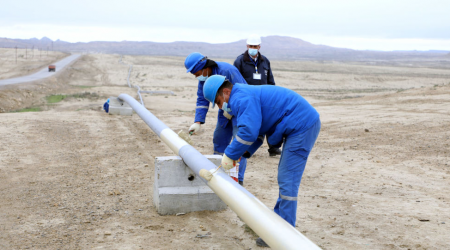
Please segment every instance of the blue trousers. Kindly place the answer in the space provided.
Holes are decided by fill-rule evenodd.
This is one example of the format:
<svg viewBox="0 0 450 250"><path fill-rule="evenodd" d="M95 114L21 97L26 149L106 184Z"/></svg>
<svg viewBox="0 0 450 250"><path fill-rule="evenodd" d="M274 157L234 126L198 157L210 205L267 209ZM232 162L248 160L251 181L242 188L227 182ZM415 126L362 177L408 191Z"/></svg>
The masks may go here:
<svg viewBox="0 0 450 250"><path fill-rule="evenodd" d="M215 129L213 138L214 150L214 154L223 155L226 148L231 142L232 138L234 138L238 131L236 119L237 118L233 117L231 122L228 122L226 126L222 127L218 121ZM238 180L243 182L247 163L247 159L242 157L240 163L239 167Z"/></svg>
<svg viewBox="0 0 450 250"><path fill-rule="evenodd" d="M320 119L309 129L302 133L291 136L287 136L285 139L279 164L278 170L279 197L273 211L293 226L295 227L297 207L297 198L301 180L307 161L309 155L314 145L319 133L321 126Z"/></svg>

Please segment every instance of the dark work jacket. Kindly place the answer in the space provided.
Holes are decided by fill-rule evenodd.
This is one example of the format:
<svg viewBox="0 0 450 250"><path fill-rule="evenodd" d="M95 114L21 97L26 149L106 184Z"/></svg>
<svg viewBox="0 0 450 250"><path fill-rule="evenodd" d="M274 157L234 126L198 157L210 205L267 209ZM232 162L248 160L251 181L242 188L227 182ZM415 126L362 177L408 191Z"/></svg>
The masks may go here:
<svg viewBox="0 0 450 250"><path fill-rule="evenodd" d="M261 80L253 79L253 74L256 73L255 69L255 65L253 59L251 59L247 51L237 57L234 63L234 65L239 71L249 85L265 85L269 84L274 86L275 84L273 76L270 65L270 61L264 56L258 52L258 59L257 63L258 73L261 74Z"/></svg>

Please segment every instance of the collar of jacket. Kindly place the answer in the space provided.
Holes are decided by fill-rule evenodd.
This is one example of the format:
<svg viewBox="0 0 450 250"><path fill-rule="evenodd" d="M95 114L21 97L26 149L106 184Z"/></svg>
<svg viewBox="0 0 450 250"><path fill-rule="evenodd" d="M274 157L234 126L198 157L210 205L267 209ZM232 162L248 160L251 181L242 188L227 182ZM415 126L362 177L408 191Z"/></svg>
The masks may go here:
<svg viewBox="0 0 450 250"><path fill-rule="evenodd" d="M251 62L250 55L249 57L248 50L246 50L243 54L243 60L247 62ZM258 50L258 56L259 60L264 61L264 56L263 58L259 51Z"/></svg>

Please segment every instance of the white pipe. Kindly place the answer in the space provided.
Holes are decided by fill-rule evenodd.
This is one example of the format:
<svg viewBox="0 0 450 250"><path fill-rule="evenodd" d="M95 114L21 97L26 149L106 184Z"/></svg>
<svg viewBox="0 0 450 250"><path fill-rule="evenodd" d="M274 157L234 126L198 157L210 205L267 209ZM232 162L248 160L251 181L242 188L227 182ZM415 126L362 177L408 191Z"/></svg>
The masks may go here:
<svg viewBox="0 0 450 250"><path fill-rule="evenodd" d="M220 168L209 182L202 179L239 217L273 249L321 249L278 215L266 206L253 195L231 178ZM194 148L179 137L175 133L132 97L126 94L122 94L118 97L129 104L133 109L149 126L176 154L180 156L189 167L199 176L199 170L205 169L211 172L215 171L216 166Z"/></svg>

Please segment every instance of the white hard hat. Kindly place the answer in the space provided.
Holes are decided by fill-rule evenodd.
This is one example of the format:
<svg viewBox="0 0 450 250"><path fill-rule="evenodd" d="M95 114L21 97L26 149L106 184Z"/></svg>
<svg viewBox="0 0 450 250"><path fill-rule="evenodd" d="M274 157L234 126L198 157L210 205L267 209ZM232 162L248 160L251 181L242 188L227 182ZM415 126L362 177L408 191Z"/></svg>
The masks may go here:
<svg viewBox="0 0 450 250"><path fill-rule="evenodd" d="M253 34L249 36L247 40L247 44L250 45L259 45L261 44L261 40L260 36Z"/></svg>

